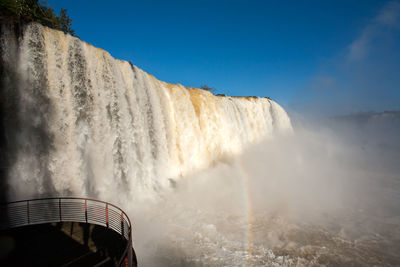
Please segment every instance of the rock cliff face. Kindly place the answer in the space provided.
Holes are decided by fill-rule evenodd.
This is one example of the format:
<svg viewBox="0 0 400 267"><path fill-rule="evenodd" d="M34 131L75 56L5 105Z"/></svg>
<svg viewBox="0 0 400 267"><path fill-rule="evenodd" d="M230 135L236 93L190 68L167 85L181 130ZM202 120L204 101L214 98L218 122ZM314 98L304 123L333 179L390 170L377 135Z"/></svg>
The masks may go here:
<svg viewBox="0 0 400 267"><path fill-rule="evenodd" d="M203 90L162 82L128 62L115 59L107 52L61 32L44 27L36 23L30 23L16 30L9 25L2 24L0 40L2 81L1 88L2 136L2 152L7 154L7 184L11 189L11 197L28 197L47 194L90 196L108 199L117 192L125 192L119 197L129 199L136 197L153 197L162 188L168 187L173 179L179 179L187 174L206 167L221 156L241 152L247 145L271 136L276 132L286 132L292 129L289 117L282 107L273 101L265 98L256 98L217 96Z"/></svg>

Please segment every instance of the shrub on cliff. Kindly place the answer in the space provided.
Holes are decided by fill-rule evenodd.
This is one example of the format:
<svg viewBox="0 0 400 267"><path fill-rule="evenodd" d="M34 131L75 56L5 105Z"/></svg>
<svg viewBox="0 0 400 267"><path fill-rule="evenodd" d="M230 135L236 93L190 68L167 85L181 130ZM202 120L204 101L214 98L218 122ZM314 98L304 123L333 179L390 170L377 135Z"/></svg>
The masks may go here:
<svg viewBox="0 0 400 267"><path fill-rule="evenodd" d="M212 93L213 93L217 90L214 88L210 87L207 85L202 85L201 84L200 89L208 91Z"/></svg>
<svg viewBox="0 0 400 267"><path fill-rule="evenodd" d="M46 6L45 2L38 3L38 0L0 0L0 17L3 19L13 19L27 21L35 21L40 23L46 26L74 35L74 31L71 27L72 25L72 21L67 14L67 10L62 8L58 17L57 15L51 7Z"/></svg>

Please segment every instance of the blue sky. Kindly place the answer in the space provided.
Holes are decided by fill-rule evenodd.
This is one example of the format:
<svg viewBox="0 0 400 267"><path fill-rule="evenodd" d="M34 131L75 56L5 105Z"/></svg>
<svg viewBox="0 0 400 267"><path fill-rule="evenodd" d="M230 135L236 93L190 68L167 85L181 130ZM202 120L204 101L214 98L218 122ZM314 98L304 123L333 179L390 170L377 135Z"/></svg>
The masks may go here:
<svg viewBox="0 0 400 267"><path fill-rule="evenodd" d="M127 60L163 81L196 87L206 84L217 89L217 93L232 95L245 95L268 96L290 109L329 113L342 113L364 111L378 111L400 109L400 1L349 0L339 1L255 1L216 0L166 1L147 0L137 1L105 1L50 0L46 2L57 11L65 7L73 21L73 28L81 39L106 50L118 59Z"/></svg>

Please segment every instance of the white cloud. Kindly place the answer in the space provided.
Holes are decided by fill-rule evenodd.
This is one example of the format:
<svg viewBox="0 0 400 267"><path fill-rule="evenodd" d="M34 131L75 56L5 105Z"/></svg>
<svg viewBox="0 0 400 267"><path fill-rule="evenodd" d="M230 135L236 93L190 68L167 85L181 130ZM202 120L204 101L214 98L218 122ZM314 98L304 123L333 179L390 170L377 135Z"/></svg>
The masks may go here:
<svg viewBox="0 0 400 267"><path fill-rule="evenodd" d="M375 20L376 22L377 23L391 27L399 27L400 25L400 2L394 1L388 3L383 7L381 11L377 16Z"/></svg>
<svg viewBox="0 0 400 267"><path fill-rule="evenodd" d="M349 50L348 59L351 61L361 60L367 56L369 52L371 47L371 43L377 38L382 31L389 28L400 29L400 2L396 1L392 1L385 4L377 15L371 21L364 29L358 38L353 41L349 46Z"/></svg>

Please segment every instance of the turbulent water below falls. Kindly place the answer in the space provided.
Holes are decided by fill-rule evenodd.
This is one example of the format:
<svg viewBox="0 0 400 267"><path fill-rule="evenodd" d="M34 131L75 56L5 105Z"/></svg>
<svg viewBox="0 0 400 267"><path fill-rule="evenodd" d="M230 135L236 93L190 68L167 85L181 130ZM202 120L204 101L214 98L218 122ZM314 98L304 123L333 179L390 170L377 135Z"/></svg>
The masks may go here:
<svg viewBox="0 0 400 267"><path fill-rule="evenodd" d="M106 51L94 47L78 39L33 23L22 26L3 24L1 28L1 112L3 121L2 152L7 168L7 195L10 200L42 196L86 196L113 202L128 212L133 222L134 245L140 266L299 266L322 265L332 266L399 265L400 223L400 185L396 159L399 151L391 152L393 163L390 168L380 169L378 165L387 158L381 152L377 158L375 151L357 151L327 135L304 130L294 132L288 115L276 102L265 98L215 96L206 91L161 82L128 62L113 59Z"/></svg>
<svg viewBox="0 0 400 267"><path fill-rule="evenodd" d="M370 150L346 144L327 134L298 130L294 136L279 137L261 143L246 150L243 154L223 161L208 169L189 177L159 204L145 206L133 212L136 223L137 252L145 266L398 266L400 262L399 250L400 246L400 180L398 167L381 170L379 157L387 159L384 151Z"/></svg>

